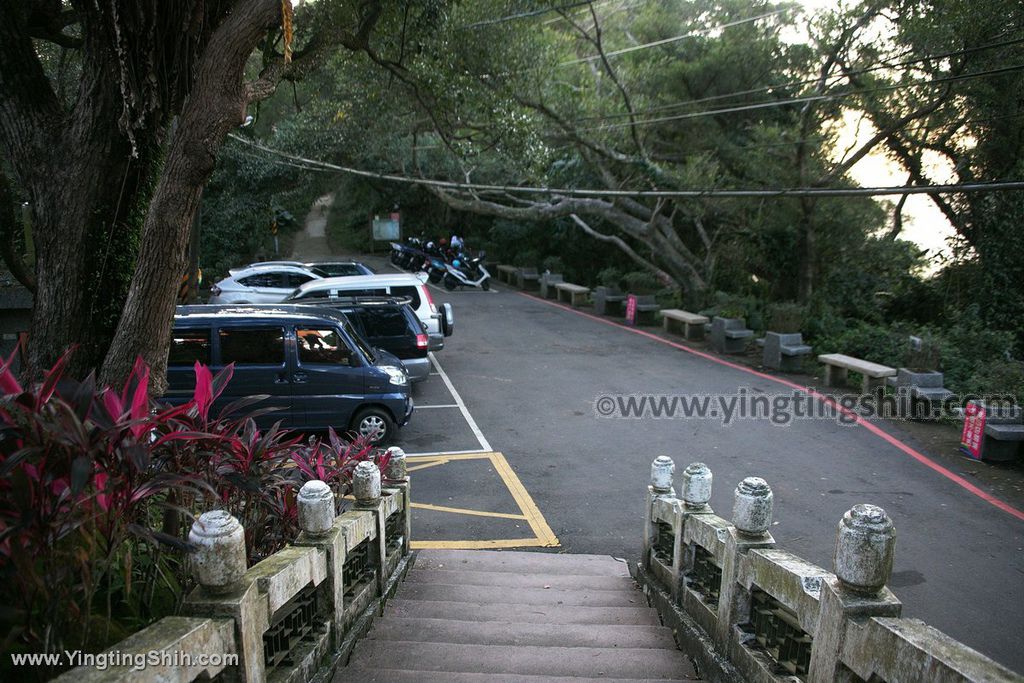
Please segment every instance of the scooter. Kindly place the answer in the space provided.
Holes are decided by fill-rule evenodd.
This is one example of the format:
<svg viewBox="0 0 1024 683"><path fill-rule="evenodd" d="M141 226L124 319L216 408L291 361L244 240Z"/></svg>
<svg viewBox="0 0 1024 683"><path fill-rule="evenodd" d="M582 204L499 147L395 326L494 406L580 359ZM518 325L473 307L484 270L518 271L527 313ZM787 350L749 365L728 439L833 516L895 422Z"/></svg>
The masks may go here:
<svg viewBox="0 0 1024 683"><path fill-rule="evenodd" d="M443 277L443 283L446 290L451 291L460 286L480 287L484 291L489 289L490 274L483 265L484 252L481 252L476 258L468 260L464 258L455 258L451 264L445 263L446 271Z"/></svg>

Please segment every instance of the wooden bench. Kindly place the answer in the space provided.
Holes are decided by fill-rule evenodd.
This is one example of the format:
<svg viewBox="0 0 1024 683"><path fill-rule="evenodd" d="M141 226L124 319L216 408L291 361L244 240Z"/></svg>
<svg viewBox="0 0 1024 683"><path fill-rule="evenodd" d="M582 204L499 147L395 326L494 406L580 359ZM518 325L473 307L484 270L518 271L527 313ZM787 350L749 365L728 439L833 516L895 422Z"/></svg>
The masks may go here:
<svg viewBox="0 0 1024 683"><path fill-rule="evenodd" d="M678 309L667 309L661 311L664 330L667 333L673 332L674 323L681 323L683 336L687 339L694 340L699 340L704 338L704 325L709 322L709 318L705 316Z"/></svg>
<svg viewBox="0 0 1024 683"><path fill-rule="evenodd" d="M538 289L540 276L536 268L520 268L517 272L517 284L519 288L525 290L529 289L534 290Z"/></svg>
<svg viewBox="0 0 1024 683"><path fill-rule="evenodd" d="M845 384L848 371L853 371L863 375L862 393L866 395L877 389L884 388L886 378L895 376L898 371L894 368L864 360L842 354L824 354L818 356L818 361L825 365L824 384L830 387Z"/></svg>
<svg viewBox="0 0 1024 683"><path fill-rule="evenodd" d="M509 265L498 265L497 268L498 277L499 281L509 284L514 284L514 280L518 271L517 267Z"/></svg>
<svg viewBox="0 0 1024 683"><path fill-rule="evenodd" d="M711 323L711 344L713 349L719 353L726 354L739 354L745 352L749 340L753 338L754 332L746 328L744 318L726 318L715 316Z"/></svg>
<svg viewBox="0 0 1024 683"><path fill-rule="evenodd" d="M564 281L562 274L552 273L545 273L540 276L539 284L541 297L547 299L558 299L557 294L555 291L555 285Z"/></svg>
<svg viewBox="0 0 1024 683"><path fill-rule="evenodd" d="M569 304L574 307L578 307L586 303L590 290L589 288L571 283L559 282L554 285L556 292L558 301Z"/></svg>

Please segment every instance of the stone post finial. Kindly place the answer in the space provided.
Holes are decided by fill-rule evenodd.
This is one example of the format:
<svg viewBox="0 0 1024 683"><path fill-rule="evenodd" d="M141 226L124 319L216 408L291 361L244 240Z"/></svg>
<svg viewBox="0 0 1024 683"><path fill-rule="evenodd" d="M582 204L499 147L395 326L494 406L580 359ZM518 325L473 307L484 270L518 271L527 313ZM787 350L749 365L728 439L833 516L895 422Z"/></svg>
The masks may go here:
<svg viewBox="0 0 1024 683"><path fill-rule="evenodd" d="M393 447L389 449L391 454L386 473L387 479L394 481L404 481L407 477L407 464L406 455L403 448Z"/></svg>
<svg viewBox="0 0 1024 683"><path fill-rule="evenodd" d="M855 592L875 595L884 587L892 572L896 537L894 525L883 508L868 504L858 504L845 513L837 528L834 556L834 570L843 587Z"/></svg>
<svg viewBox="0 0 1024 683"><path fill-rule="evenodd" d="M672 492L673 480L675 466L673 460L666 456L662 455L655 458L651 467L651 486L655 493L663 494Z"/></svg>
<svg viewBox="0 0 1024 683"><path fill-rule="evenodd" d="M297 496L298 516L299 526L302 531L313 536L321 536L327 533L333 526L336 511L334 493L326 483L320 480L310 480L302 486Z"/></svg>
<svg viewBox="0 0 1024 683"><path fill-rule="evenodd" d="M191 557L191 567L198 584L213 593L229 591L233 585L241 579L247 569L246 552L243 528L236 518L224 510L215 510L204 513L193 523L189 535L189 542L198 547Z"/></svg>
<svg viewBox="0 0 1024 683"><path fill-rule="evenodd" d="M746 535L757 536L766 533L771 526L773 507L773 494L771 488L764 479L757 477L746 477L736 488L734 496L733 523L737 530Z"/></svg>
<svg viewBox="0 0 1024 683"><path fill-rule="evenodd" d="M379 468L374 462L366 460L359 463L354 470L352 482L353 492L356 502L356 507L373 507L379 501L381 494L381 474Z"/></svg>
<svg viewBox="0 0 1024 683"><path fill-rule="evenodd" d="M711 471L704 463L696 462L686 466L682 476L683 481L681 491L683 500L687 508L696 509L705 507L711 497L713 476Z"/></svg>

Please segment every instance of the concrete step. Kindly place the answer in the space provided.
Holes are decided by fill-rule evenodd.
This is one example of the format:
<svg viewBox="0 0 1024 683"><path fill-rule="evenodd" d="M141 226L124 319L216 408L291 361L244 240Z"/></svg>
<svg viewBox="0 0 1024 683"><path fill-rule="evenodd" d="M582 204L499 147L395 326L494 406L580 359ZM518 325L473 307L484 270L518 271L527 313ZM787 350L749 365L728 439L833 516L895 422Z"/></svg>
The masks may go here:
<svg viewBox="0 0 1024 683"><path fill-rule="evenodd" d="M606 648L661 649L676 650L676 645L670 629L660 626L484 622L461 620L397 617L391 615L377 622L367 636L368 639L462 644Z"/></svg>
<svg viewBox="0 0 1024 683"><path fill-rule="evenodd" d="M558 605L528 605L491 602L487 604L453 603L444 601L406 600L400 594L388 602L383 618L401 617L462 620L480 622L573 624L660 625L659 619L655 610L642 605L631 607L605 607ZM506 599L515 599L510 595Z"/></svg>
<svg viewBox="0 0 1024 683"><path fill-rule="evenodd" d="M631 588L614 590L521 588L513 591L496 590L490 586L467 585L454 585L423 583L406 583L401 586L397 595L406 600L421 600L481 604L514 602L523 605L573 605L599 607L648 607L646 600L639 590Z"/></svg>
<svg viewBox="0 0 1024 683"><path fill-rule="evenodd" d="M611 576L629 576L627 564L605 555L579 555L525 552L475 550L470 552L455 550L421 550L417 555L415 566L422 569L438 569L498 572Z"/></svg>
<svg viewBox="0 0 1024 683"><path fill-rule="evenodd" d="M499 682L493 674L484 674L449 672L427 672L412 670L384 669L369 669L350 667L340 670L332 683L552 683L633 683L638 679L628 679L603 677L591 678L531 675L502 675ZM692 679L677 678L675 679L645 679L649 683L667 683Z"/></svg>
<svg viewBox="0 0 1024 683"><path fill-rule="evenodd" d="M384 668L428 672L454 672L486 674L579 677L606 677L630 679L682 679L693 674L693 669L683 654L677 650L622 648L552 647L431 643L400 641L364 640L356 647L350 665L363 669Z"/></svg>
<svg viewBox="0 0 1024 683"><path fill-rule="evenodd" d="M417 583L429 583L455 585L473 585L518 588L578 589L609 590L634 589L634 583L631 578L620 576L605 576L562 574L520 574L509 572L495 572L452 569L425 569L418 567L409 572L406 578L406 584Z"/></svg>

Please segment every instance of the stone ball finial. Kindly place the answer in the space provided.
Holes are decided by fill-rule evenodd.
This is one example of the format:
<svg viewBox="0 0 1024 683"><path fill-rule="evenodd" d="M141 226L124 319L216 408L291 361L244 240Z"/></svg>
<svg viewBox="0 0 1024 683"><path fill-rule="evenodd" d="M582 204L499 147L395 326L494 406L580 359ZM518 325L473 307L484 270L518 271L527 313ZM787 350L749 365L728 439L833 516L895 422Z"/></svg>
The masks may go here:
<svg viewBox="0 0 1024 683"><path fill-rule="evenodd" d="M896 535L893 523L883 508L869 504L858 504L845 513L837 528L834 556L834 570L843 587L858 593L876 594L884 587L891 575L894 559Z"/></svg>
<svg viewBox="0 0 1024 683"><path fill-rule="evenodd" d="M675 468L673 460L667 456L662 455L655 458L651 467L651 486L656 493L668 493L672 491L673 480Z"/></svg>
<svg viewBox="0 0 1024 683"><path fill-rule="evenodd" d="M352 482L353 492L358 507L373 507L379 500L381 496L381 474L377 465L373 461L366 460L359 463L354 470Z"/></svg>
<svg viewBox="0 0 1024 683"><path fill-rule="evenodd" d="M332 528L335 517L335 500L333 491L326 483L320 480L310 480L302 486L297 496L298 516L299 526L302 531L313 536L321 536L325 534Z"/></svg>
<svg viewBox="0 0 1024 683"><path fill-rule="evenodd" d="M196 550L191 556L191 567L198 584L214 593L227 591L242 578L247 568L244 529L237 519L225 510L215 510L204 513L193 523L189 535L189 542L196 546Z"/></svg>
<svg viewBox="0 0 1024 683"><path fill-rule="evenodd" d="M394 481L404 481L407 477L407 464L406 455L403 448L393 447L389 449L391 454L386 473L387 479Z"/></svg>
<svg viewBox="0 0 1024 683"><path fill-rule="evenodd" d="M711 471L704 463L696 462L687 466L683 472L681 492L683 500L688 508L703 508L711 498L713 476Z"/></svg>
<svg viewBox="0 0 1024 683"><path fill-rule="evenodd" d="M733 523L737 530L744 534L754 536L761 535L767 532L771 525L773 508L773 494L771 488L764 479L757 477L746 477L736 488L734 496Z"/></svg>

